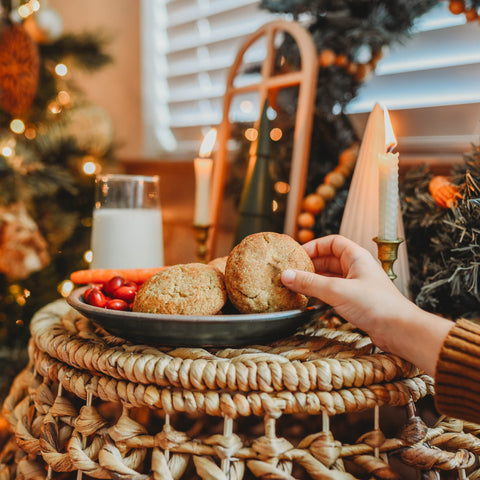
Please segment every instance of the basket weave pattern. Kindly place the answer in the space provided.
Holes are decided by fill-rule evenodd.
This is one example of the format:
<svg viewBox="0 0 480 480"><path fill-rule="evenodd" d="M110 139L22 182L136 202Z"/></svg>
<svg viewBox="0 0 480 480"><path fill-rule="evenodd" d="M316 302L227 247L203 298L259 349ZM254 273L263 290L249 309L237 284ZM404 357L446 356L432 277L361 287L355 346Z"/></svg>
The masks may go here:
<svg viewBox="0 0 480 480"><path fill-rule="evenodd" d="M3 448L1 478L43 479L61 475L55 472L80 472L95 478L173 479L188 478L238 480L245 478L285 479L304 478L341 480L360 478L401 479L390 463L391 458L431 476L424 478L440 478L436 472L458 470L460 477L480 478L480 471L471 471L480 448L479 426L451 419L442 419L431 429L415 414L415 401L433 393L433 381L407 362L387 353L375 353L369 338L351 329L328 328L320 320L294 336L270 345L218 349L153 347L134 344L110 335L59 300L41 310L32 318L29 348L30 364L15 380L3 407L3 414L14 433ZM356 412L371 414L371 428L350 443L343 443L335 438L331 428L336 416ZM406 421L396 435L389 438L382 432L379 412L382 405L404 407ZM279 434L279 424L286 418L294 419L295 435ZM307 434L314 421L319 423L318 429Z"/></svg>

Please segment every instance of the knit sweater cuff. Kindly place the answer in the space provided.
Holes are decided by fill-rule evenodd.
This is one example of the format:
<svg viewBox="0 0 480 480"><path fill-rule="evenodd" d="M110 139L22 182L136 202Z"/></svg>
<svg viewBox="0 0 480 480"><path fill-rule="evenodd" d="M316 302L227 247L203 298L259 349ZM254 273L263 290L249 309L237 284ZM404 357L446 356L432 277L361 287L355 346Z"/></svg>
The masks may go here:
<svg viewBox="0 0 480 480"><path fill-rule="evenodd" d="M460 318L454 325L447 336L441 349L437 363L435 376L436 386L435 404L440 413L450 416L460 418L480 424L480 325Z"/></svg>

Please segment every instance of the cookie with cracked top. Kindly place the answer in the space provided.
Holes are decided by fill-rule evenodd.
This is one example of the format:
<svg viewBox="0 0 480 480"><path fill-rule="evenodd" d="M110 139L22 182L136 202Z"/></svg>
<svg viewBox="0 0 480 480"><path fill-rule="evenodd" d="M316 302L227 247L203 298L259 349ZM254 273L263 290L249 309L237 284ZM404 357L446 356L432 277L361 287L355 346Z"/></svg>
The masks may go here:
<svg viewBox="0 0 480 480"><path fill-rule="evenodd" d="M308 305L309 298L286 288L281 281L281 274L286 268L291 268L314 272L314 267L312 261L301 245L291 237L287 235L273 232L263 232L250 235L240 242L231 252L227 259L225 271L225 281L228 297L237 310L243 313L256 313L280 311L303 308Z"/></svg>
<svg viewBox="0 0 480 480"><path fill-rule="evenodd" d="M222 309L227 299L223 276L217 269L212 266L199 263L173 265L162 270L143 283L136 295L132 310L137 312L161 314L200 315L214 315Z"/></svg>

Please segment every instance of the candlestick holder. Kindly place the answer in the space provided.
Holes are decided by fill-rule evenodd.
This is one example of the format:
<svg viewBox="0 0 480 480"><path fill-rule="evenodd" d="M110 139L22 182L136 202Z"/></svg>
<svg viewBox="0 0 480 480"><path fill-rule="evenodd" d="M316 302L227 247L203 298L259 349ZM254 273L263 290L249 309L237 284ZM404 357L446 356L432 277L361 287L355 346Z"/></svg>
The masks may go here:
<svg viewBox="0 0 480 480"><path fill-rule="evenodd" d="M395 240L391 240L383 239L376 237L372 239L377 243L378 254L378 258L380 261L384 270L392 281L396 279L397 277L393 270L393 265L397 258L398 254L398 249L399 245L403 242L403 239L399 238Z"/></svg>
<svg viewBox="0 0 480 480"><path fill-rule="evenodd" d="M196 254L198 262L202 263L206 263L206 261L208 250L207 244L208 236L210 225L198 225L194 224L193 227L195 232L196 248Z"/></svg>

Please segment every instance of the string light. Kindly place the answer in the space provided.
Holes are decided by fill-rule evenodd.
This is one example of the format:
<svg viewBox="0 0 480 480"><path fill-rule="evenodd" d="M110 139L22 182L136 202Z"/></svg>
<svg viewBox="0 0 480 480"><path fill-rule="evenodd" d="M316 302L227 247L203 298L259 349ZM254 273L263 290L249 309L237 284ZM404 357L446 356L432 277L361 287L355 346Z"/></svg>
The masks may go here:
<svg viewBox="0 0 480 480"><path fill-rule="evenodd" d="M68 73L68 69L66 65L62 63L60 63L55 66L55 73L59 76L63 77L64 76Z"/></svg>
<svg viewBox="0 0 480 480"><path fill-rule="evenodd" d="M27 139L29 140L33 140L36 136L36 131L34 127L27 127L24 134Z"/></svg>
<svg viewBox="0 0 480 480"><path fill-rule="evenodd" d="M278 141L282 138L283 134L282 130L279 128L273 128L270 132L270 137L272 141Z"/></svg>
<svg viewBox="0 0 480 480"><path fill-rule="evenodd" d="M19 119L13 119L10 123L10 128L13 133L20 134L24 132L25 130L25 125L23 121Z"/></svg>
<svg viewBox="0 0 480 480"><path fill-rule="evenodd" d="M67 91L63 90L62 90L58 93L57 98L58 103L64 106L69 104L70 102L70 95Z"/></svg>
<svg viewBox="0 0 480 480"><path fill-rule="evenodd" d="M53 101L48 104L48 109L51 113L56 114L60 113L62 109L61 110L61 106L55 101Z"/></svg>
<svg viewBox="0 0 480 480"><path fill-rule="evenodd" d="M9 157L11 156L13 152L12 148L8 146L4 146L2 149L2 155L5 157Z"/></svg>
<svg viewBox="0 0 480 480"><path fill-rule="evenodd" d="M258 135L258 131L254 128L248 128L245 132L245 138L250 141L254 141L257 139Z"/></svg>
<svg viewBox="0 0 480 480"><path fill-rule="evenodd" d="M280 194L287 194L290 190L290 186L288 183L281 181L277 181L274 186L275 191Z"/></svg>
<svg viewBox="0 0 480 480"><path fill-rule="evenodd" d="M88 250L84 253L83 258L87 263L91 263L93 259L93 252L92 250Z"/></svg>
<svg viewBox="0 0 480 480"><path fill-rule="evenodd" d="M82 171L87 175L92 175L98 173L99 173L100 168L98 164L93 157L89 155L89 156L84 157L84 160L82 166Z"/></svg>
<svg viewBox="0 0 480 480"><path fill-rule="evenodd" d="M64 280L58 285L57 289L60 294L64 297L66 297L73 291L74 287L74 285L72 281L68 280Z"/></svg>

